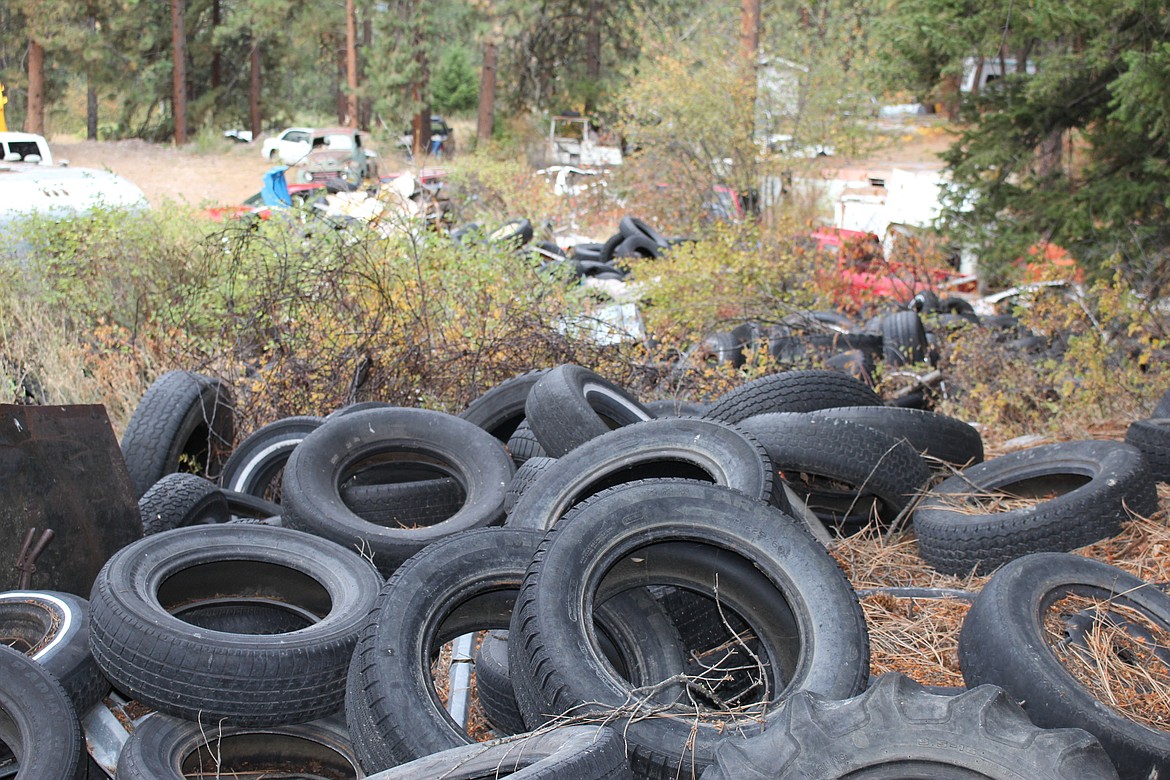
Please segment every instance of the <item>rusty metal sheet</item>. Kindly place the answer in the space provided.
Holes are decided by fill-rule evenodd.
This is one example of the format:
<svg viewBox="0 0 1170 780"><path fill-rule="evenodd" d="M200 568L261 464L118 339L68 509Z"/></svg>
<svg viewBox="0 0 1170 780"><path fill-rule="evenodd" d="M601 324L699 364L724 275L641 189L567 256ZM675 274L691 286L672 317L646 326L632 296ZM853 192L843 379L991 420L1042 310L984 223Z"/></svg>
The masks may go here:
<svg viewBox="0 0 1170 780"><path fill-rule="evenodd" d="M0 590L17 588L20 572L14 567L27 528L52 529L54 536L36 561L31 588L67 591L87 598L97 573L112 553L143 535L141 522L123 457L103 405L42 406L0 405Z"/></svg>

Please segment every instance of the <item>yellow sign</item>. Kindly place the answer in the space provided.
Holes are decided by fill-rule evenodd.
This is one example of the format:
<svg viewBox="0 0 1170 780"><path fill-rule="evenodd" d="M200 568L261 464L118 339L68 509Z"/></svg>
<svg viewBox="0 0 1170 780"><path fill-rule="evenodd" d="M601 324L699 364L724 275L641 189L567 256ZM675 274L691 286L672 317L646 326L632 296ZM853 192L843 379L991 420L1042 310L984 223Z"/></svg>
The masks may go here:
<svg viewBox="0 0 1170 780"><path fill-rule="evenodd" d="M0 82L0 132L7 132L7 129L4 111L4 107L8 100L4 93L4 85Z"/></svg>

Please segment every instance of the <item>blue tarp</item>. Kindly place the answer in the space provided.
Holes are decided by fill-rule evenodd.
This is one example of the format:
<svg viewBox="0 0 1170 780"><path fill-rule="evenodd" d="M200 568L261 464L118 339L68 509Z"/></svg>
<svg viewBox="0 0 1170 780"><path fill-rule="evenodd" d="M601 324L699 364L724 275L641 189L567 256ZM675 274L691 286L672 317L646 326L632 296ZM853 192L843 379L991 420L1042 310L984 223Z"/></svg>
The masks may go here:
<svg viewBox="0 0 1170 780"><path fill-rule="evenodd" d="M265 205L274 208L291 207L292 203L284 174L288 166L276 166L267 171L263 177L263 184L261 192L261 197Z"/></svg>

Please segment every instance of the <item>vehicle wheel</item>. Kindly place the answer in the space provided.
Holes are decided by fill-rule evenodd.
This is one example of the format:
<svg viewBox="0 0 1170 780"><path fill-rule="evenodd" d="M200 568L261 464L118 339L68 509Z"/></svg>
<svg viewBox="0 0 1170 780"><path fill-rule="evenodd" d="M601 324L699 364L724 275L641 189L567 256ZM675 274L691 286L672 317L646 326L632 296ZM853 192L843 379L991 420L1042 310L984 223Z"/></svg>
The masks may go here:
<svg viewBox="0 0 1170 780"><path fill-rule="evenodd" d="M140 498L152 485L165 475L179 471L195 471L211 478L217 477L234 437L233 402L230 388L219 379L186 371L171 371L162 375L148 388L131 417L121 441L121 448L136 498Z"/></svg>
<svg viewBox="0 0 1170 780"><path fill-rule="evenodd" d="M472 738L450 717L436 690L431 671L443 645L464 634L507 628L523 574L538 546L541 534L526 530L491 528L467 532L429 546L400 567L384 586L357 643L347 682L346 715L363 769L373 772L470 742ZM596 620L615 646L635 681L651 675L654 681L681 671L684 665L681 646L671 623L645 590L623 594L598 608Z"/></svg>
<svg viewBox="0 0 1170 780"><path fill-rule="evenodd" d="M504 493L515 467L500 441L466 420L438 412L407 408L370 409L335 418L308 435L291 455L284 474L284 523L323 536L350 549L368 550L379 570L388 575L420 548L458 531L502 522ZM345 504L340 487L369 460L404 454L426 460L460 484L466 498L459 510L441 522L419 527L384 527L368 521Z"/></svg>
<svg viewBox="0 0 1170 780"><path fill-rule="evenodd" d="M891 407L845 407L821 410L811 413L817 416L843 419L875 429L906 442L926 458L928 466L933 459L960 468L984 461L983 441L978 430L963 421L938 413L914 409Z"/></svg>
<svg viewBox="0 0 1170 780"><path fill-rule="evenodd" d="M639 218L624 216L619 223L619 233L629 238L645 237L658 249L667 249L670 245L669 241L656 229Z"/></svg>
<svg viewBox="0 0 1170 780"><path fill-rule="evenodd" d="M520 495L508 519L508 525L546 530L554 525L574 506L603 489L624 482L667 477L690 479L727 486L757 501L770 502L774 500L774 473L772 463L760 442L739 428L714 421L696 418L664 418L638 423L611 431L585 443L548 465ZM786 500L781 508L788 509Z"/></svg>
<svg viewBox="0 0 1170 780"><path fill-rule="evenodd" d="M969 686L989 683L1001 686L1021 702L1033 722L1044 728L1081 727L1099 739L1122 778L1162 777L1170 770L1170 731L1164 718L1158 728L1134 721L1109 704L1107 698L1115 695L1122 701L1149 695L1150 673L1164 682L1170 673L1170 597L1156 587L1101 561L1064 553L1037 553L1009 562L983 587L964 621L959 642L960 667ZM1091 661L1083 667L1090 677L1111 679L1112 692L1095 694L1071 670L1078 657ZM1077 637L1076 620L1086 620L1105 648L1099 655ZM1123 624L1149 625L1157 634L1151 643ZM1134 670L1142 679L1127 678L1109 670L1111 663Z"/></svg>
<svg viewBox="0 0 1170 780"><path fill-rule="evenodd" d="M822 521L846 532L876 521L888 526L929 483L930 471L921 457L909 444L875 429L841 419L805 414L780 413L754 416L739 424L762 444L778 474Z"/></svg>
<svg viewBox="0 0 1170 780"><path fill-rule="evenodd" d="M522 420L507 442L507 447L513 461L518 468L528 461L534 458L543 458L547 456L526 420Z"/></svg>
<svg viewBox="0 0 1170 780"><path fill-rule="evenodd" d="M548 369L538 369L523 373L505 380L473 400L459 416L487 431L502 441L507 442L524 419L524 407L529 393L533 385L547 373Z"/></svg>
<svg viewBox="0 0 1170 780"><path fill-rule="evenodd" d="M144 535L149 535L176 528L200 524L226 523L232 516L224 495L214 483L198 475L185 473L172 473L161 478L139 499L138 504Z"/></svg>
<svg viewBox="0 0 1170 780"><path fill-rule="evenodd" d="M262 498L279 498L278 479L292 451L306 435L319 427L324 422L323 418L308 416L296 416L285 418L264 426L252 433L237 446L224 464L221 481L224 488Z"/></svg>
<svg viewBox="0 0 1170 780"><path fill-rule="evenodd" d="M718 747L716 765L702 774L703 780L736 780L740 778L802 778L806 780L835 780L846 777L889 778L960 778L996 780L1109 780L1117 776L1100 746L1089 734L1078 729L1045 730L1033 725L1018 705L999 688L987 685L951 696L934 694L901 674L885 674L870 689L851 699L833 700L804 691L783 702L778 722L762 736L747 741L729 738Z"/></svg>
<svg viewBox="0 0 1170 780"><path fill-rule="evenodd" d="M188 778L277 777L353 778L362 776L347 731L337 718L327 718L301 724L253 728L226 726L204 720L193 722L157 714L138 723L118 755L117 780L184 780Z"/></svg>
<svg viewBox="0 0 1170 780"><path fill-rule="evenodd" d="M925 330L917 311L900 311L886 315L882 320L881 328L885 361L891 366L897 367L926 362L928 348Z"/></svg>
<svg viewBox="0 0 1170 780"><path fill-rule="evenodd" d="M600 713L625 736L631 763L637 777L674 778L682 771L698 773L713 762L713 749L731 727L755 735L775 722L775 704L801 689L843 699L863 691L868 678L869 654L865 623L855 593L829 554L796 522L775 509L728 488L684 480L651 480L609 488L579 505L547 534L525 577L509 629L509 660L513 683L527 722L535 712L549 721L564 713L585 717ZM601 655L594 630L574 616L598 599L633 587L671 585L716 598L750 626L761 687L733 714L725 714L684 693L667 709L661 701L651 703L656 717L646 718L644 695L616 677ZM717 692L717 680L705 677L692 680L687 692L705 684Z"/></svg>
<svg viewBox="0 0 1170 780"><path fill-rule="evenodd" d="M7 591L0 594L0 645L6 645L24 653L45 668L63 687L77 712L85 712L102 698L110 689L110 683L101 673L89 649L89 601L72 594L53 591Z"/></svg>
<svg viewBox="0 0 1170 780"><path fill-rule="evenodd" d="M625 755L622 737L614 731L604 726L577 725L561 727L545 733L509 738L451 749L396 767L378 775L379 780L416 780L420 778L441 778L445 780L479 780L508 777L518 780L629 780L632 776Z"/></svg>
<svg viewBox="0 0 1170 780"><path fill-rule="evenodd" d="M507 631L487 631L475 653L475 669L478 698L486 716L498 733L512 735L526 732L527 728L514 693L508 665Z"/></svg>
<svg viewBox="0 0 1170 780"><path fill-rule="evenodd" d="M1131 422L1127 430L1125 441L1139 449L1145 457L1153 478L1162 482L1170 482L1170 418L1153 418Z"/></svg>
<svg viewBox="0 0 1170 780"><path fill-rule="evenodd" d="M528 489L557 459L540 456L526 460L517 470L507 488L504 507L506 515L510 516L518 500Z"/></svg>
<svg viewBox="0 0 1170 780"><path fill-rule="evenodd" d="M572 364L565 364L550 370L533 385L528 396L525 410L528 423L548 456L559 457L588 440L617 427L648 419L653 416L631 394L588 369Z"/></svg>
<svg viewBox="0 0 1170 780"><path fill-rule="evenodd" d="M1075 441L1036 447L1004 455L970 467L932 488L911 515L921 556L939 572L963 576L973 572L984 573L1030 552L1067 551L1116 534L1130 512L1147 517L1157 509L1156 486L1139 451L1127 444L1111 441ZM1027 502L1022 508L1005 507L1004 501Z"/></svg>
<svg viewBox="0 0 1170 780"><path fill-rule="evenodd" d="M37 780L43 779L82 780L86 765L81 761L85 747L77 714L61 685L45 668L19 651L6 646L0 646L0 746L7 746L16 759L18 780Z"/></svg>
<svg viewBox="0 0 1170 780"><path fill-rule="evenodd" d="M334 712L342 702L345 676L360 625L375 601L381 580L366 560L327 541L290 529L239 525L186 527L144 538L115 553L100 572L91 595L91 649L100 668L115 685L143 703L177 717L246 726L263 726L307 721ZM269 636L208 631L180 617L233 604L266 606L302 616L310 624L299 630Z"/></svg>
<svg viewBox="0 0 1170 780"><path fill-rule="evenodd" d="M811 369L774 374L746 383L715 400L703 417L733 424L752 416L773 412L806 412L841 406L883 406L881 397L864 384L839 372L830 370Z"/></svg>

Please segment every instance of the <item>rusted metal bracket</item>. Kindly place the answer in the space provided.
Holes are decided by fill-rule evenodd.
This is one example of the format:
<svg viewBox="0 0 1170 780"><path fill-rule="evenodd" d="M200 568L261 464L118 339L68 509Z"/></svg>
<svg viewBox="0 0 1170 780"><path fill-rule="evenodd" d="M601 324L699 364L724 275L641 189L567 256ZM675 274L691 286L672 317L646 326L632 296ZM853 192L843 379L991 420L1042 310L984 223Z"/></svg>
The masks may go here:
<svg viewBox="0 0 1170 780"><path fill-rule="evenodd" d="M33 543L37 528L31 527L24 532L22 544L13 567L20 572L18 579L18 588L24 590L31 587L33 575L36 571L35 561L45 549L55 535L53 529L45 528Z"/></svg>

